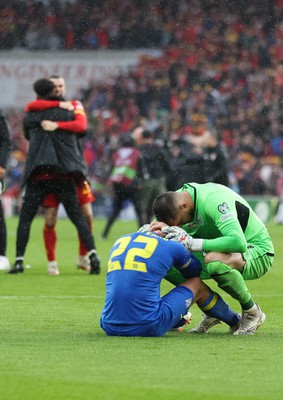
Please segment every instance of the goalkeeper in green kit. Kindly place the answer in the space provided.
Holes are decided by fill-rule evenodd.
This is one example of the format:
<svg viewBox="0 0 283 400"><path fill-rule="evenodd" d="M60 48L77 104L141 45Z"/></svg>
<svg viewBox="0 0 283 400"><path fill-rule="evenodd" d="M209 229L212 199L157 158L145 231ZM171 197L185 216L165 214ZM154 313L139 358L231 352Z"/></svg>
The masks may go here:
<svg viewBox="0 0 283 400"><path fill-rule="evenodd" d="M242 197L227 187L214 183L199 184L195 183L188 183L175 192L165 192L156 198L153 205L153 210L156 221L151 224L151 231L162 230L168 239L180 242L202 262L202 279L214 279L220 288L229 294L240 303L242 310L242 315L240 323L232 329L234 335L252 335L264 321L266 317L258 305L254 302L245 282L247 280L258 279L268 271L272 264L274 256L274 248L270 237L264 224ZM207 333L210 328L221 322L204 314L203 318L199 326L191 331L199 333ZM168 280L179 285L179 281L174 282L175 276L172 270L172 280L168 275Z"/></svg>

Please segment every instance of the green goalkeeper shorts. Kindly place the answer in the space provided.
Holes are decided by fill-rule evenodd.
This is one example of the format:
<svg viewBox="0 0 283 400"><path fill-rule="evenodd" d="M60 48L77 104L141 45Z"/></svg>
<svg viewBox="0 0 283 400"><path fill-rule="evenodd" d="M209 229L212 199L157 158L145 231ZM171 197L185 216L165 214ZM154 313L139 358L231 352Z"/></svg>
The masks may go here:
<svg viewBox="0 0 283 400"><path fill-rule="evenodd" d="M247 251L243 254L243 258L246 262L244 269L242 273L244 280L253 280L257 279L261 277L268 272L272 265L274 257L273 253L264 252L263 249L258 246L252 245L248 245ZM204 257L202 253L194 253L194 254L202 264L202 271L200 277L202 280L208 279L212 279L208 273L207 274L206 267L204 261Z"/></svg>
<svg viewBox="0 0 283 400"><path fill-rule="evenodd" d="M246 262L244 269L242 273L244 280L253 280L257 279L261 277L268 272L272 265L274 257L273 253L264 252L264 250L258 246L254 245L248 245L247 251L243 254L243 258ZM207 273L206 268L204 261L204 254L200 252L194 252L194 256L199 260L202 265L202 269L200 277L203 280L212 279L210 275ZM182 283L182 277L181 273L173 268L171 269L176 271L170 271L167 278L172 274L173 281L167 279L172 283L176 285ZM270 248L272 252L273 250L272 243ZM183 279L185 282L185 277ZM175 278L174 273L176 276Z"/></svg>
<svg viewBox="0 0 283 400"><path fill-rule="evenodd" d="M243 257L246 262L244 269L242 273L244 280L253 280L257 279L261 277L268 272L273 263L274 255L273 253L264 253L260 247L256 246L248 246L248 250L243 254Z"/></svg>

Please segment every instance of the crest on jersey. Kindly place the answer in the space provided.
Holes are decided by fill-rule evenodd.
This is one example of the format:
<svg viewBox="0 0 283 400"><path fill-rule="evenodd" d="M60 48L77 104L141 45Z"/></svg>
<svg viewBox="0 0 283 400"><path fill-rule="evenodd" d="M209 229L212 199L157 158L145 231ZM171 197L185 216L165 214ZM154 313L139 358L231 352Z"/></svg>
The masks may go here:
<svg viewBox="0 0 283 400"><path fill-rule="evenodd" d="M228 204L225 202L223 203L218 206L218 210L223 214L225 214L229 211L230 211Z"/></svg>

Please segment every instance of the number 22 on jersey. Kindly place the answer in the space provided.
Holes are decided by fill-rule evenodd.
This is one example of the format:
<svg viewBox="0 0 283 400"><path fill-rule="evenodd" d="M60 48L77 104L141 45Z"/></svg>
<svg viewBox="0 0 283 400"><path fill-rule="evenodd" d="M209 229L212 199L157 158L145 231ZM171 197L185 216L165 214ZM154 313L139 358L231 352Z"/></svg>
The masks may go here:
<svg viewBox="0 0 283 400"><path fill-rule="evenodd" d="M137 258L138 257L145 259L149 259L153 255L156 248L158 244L157 238L147 237L141 235L136 237L133 241L131 236L126 236L118 239L114 246L118 246L112 252L107 265L108 272L124 269L125 270L133 270L141 272L147 272L146 262L138 261ZM142 248L133 246L136 243L142 243L146 245ZM120 264L123 259L124 261L124 265ZM132 245L129 247L130 241Z"/></svg>

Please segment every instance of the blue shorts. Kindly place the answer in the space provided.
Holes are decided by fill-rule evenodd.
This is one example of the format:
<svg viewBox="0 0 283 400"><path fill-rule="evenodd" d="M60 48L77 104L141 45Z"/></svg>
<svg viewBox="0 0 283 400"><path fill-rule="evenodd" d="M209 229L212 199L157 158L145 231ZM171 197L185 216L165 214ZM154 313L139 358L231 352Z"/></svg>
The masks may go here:
<svg viewBox="0 0 283 400"><path fill-rule="evenodd" d="M146 324L113 324L105 323L101 318L100 323L101 328L105 331L107 335L114 336L162 336L176 325L187 312L194 298L192 291L188 288L184 286L178 286L162 297L160 306L156 320L150 322Z"/></svg>

